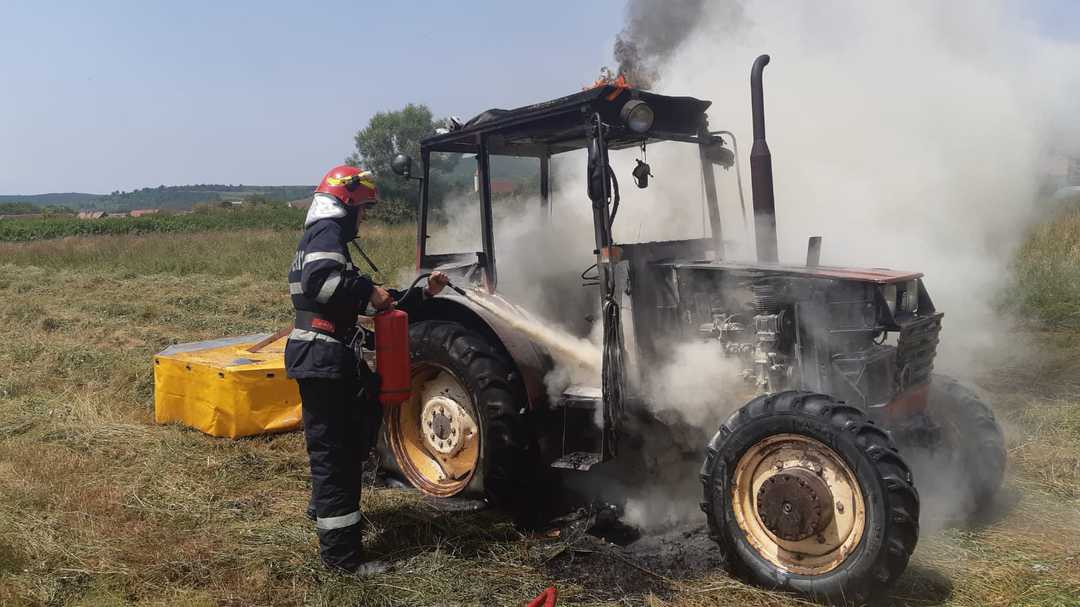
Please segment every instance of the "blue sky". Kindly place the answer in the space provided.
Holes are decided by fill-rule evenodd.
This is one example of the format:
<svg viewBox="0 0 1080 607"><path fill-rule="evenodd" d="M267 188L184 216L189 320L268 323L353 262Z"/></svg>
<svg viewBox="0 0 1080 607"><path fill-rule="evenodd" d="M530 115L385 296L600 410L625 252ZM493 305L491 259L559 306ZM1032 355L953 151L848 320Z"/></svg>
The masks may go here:
<svg viewBox="0 0 1080 607"><path fill-rule="evenodd" d="M352 150L352 135L374 112L414 102L427 103L437 115L455 114L467 117L490 106L511 107L571 92L594 79L600 66L610 62L611 43L622 25L624 0L428 2L285 2L135 1L65 2L0 0L0 195L68 191L104 192L163 184L214 183L311 184ZM1042 0L1022 5L1048 34L1074 39L1080 31L1080 1Z"/></svg>
<svg viewBox="0 0 1080 607"><path fill-rule="evenodd" d="M609 60L611 43L622 22L622 0L470 3L422 2L22 2L0 0L0 194L76 191L101 192L162 184L209 183L311 184L352 150L352 136L374 112L414 102L428 103L437 114L469 115L489 106L516 105L570 92L595 78L601 64Z"/></svg>

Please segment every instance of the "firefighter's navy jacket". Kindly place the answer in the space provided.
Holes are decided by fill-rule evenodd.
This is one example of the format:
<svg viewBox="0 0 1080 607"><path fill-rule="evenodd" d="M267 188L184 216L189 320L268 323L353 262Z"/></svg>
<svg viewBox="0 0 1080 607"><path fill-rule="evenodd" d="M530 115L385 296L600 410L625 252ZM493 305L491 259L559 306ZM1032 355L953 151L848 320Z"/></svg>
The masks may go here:
<svg viewBox="0 0 1080 607"><path fill-rule="evenodd" d="M289 288L296 316L285 350L285 363L288 377L296 379L321 378L336 379L352 372L356 365L355 356L348 343L354 329L358 312L366 309L374 286L369 278L360 274L353 265L347 245L356 235L356 207L346 207L327 194L315 194L305 222L305 230L288 276Z"/></svg>

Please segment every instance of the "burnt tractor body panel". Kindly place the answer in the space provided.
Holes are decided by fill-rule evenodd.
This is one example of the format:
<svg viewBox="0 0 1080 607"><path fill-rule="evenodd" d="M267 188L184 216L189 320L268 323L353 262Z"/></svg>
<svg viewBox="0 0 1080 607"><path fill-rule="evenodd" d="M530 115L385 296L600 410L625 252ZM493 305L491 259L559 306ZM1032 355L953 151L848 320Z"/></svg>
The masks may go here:
<svg viewBox="0 0 1080 607"><path fill-rule="evenodd" d="M918 273L824 267L809 267L701 261L648 261L661 251L681 247L673 243L624 246L636 344L644 344L645 370L658 367L655 363L669 358L676 345L696 341L715 343L727 356L741 360L743 376L762 394L794 389L833 395L884 420L918 413L925 405L943 315L935 310ZM701 241L684 241L682 248L701 247Z"/></svg>

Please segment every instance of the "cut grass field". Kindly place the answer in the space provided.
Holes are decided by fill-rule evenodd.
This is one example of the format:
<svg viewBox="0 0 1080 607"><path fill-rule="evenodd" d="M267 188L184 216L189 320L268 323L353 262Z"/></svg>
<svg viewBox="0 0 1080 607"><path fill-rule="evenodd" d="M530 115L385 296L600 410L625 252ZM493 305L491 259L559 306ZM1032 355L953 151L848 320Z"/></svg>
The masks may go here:
<svg viewBox="0 0 1080 607"><path fill-rule="evenodd" d="M170 344L281 328L291 319L283 273L291 260L298 231L260 231L93 237L0 245L0 603L6 605L520 605L551 583L560 587L560 605L605 606L797 605L800 600L740 584L716 568L699 569L678 560L652 558L595 541L540 538L519 533L497 512L443 513L409 491L382 488L365 491L363 509L370 523L366 536L374 552L397 563L394 573L364 581L329 574L318 564L313 526L303 516L309 489L302 437L295 433L233 441L208 437L182 427L153 425L151 355ZM1040 353L987 370L980 380L1008 431L1010 470L1003 496L979 525L925 532L909 568L883 605L1078 605L1080 589L1080 333L1061 327L1025 333ZM414 243L411 227L369 228L365 241L369 252L391 277L409 267Z"/></svg>

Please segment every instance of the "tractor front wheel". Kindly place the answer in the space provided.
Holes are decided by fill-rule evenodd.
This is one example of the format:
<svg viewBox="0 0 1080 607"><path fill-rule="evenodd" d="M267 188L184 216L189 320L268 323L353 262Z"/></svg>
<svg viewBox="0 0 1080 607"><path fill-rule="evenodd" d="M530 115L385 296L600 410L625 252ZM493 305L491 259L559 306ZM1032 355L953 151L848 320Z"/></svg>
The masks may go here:
<svg viewBox="0 0 1080 607"><path fill-rule="evenodd" d="M704 487L703 505L711 535L725 553L732 571L751 582L831 601L862 601L895 580L904 570L918 540L919 500L909 467L899 455L889 435L866 418L862 411L824 395L801 392L785 392L755 398L725 421L708 446L701 476Z"/></svg>

